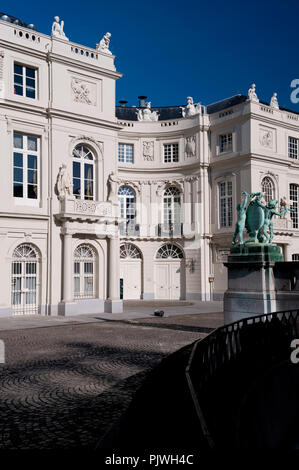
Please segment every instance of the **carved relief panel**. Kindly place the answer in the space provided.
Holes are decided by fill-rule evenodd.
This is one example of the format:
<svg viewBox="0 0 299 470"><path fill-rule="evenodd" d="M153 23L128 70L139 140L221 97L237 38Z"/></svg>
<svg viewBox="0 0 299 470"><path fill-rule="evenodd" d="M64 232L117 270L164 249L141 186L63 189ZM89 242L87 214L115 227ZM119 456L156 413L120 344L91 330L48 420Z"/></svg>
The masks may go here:
<svg viewBox="0 0 299 470"><path fill-rule="evenodd" d="M191 157L195 157L196 155L196 136L194 135L190 136L187 136L185 139L185 153L186 157L190 158Z"/></svg>
<svg viewBox="0 0 299 470"><path fill-rule="evenodd" d="M78 103L96 106L97 102L97 87L96 83L83 79L80 77L71 76L71 93L72 101Z"/></svg>
<svg viewBox="0 0 299 470"><path fill-rule="evenodd" d="M271 128L268 128L264 126L260 126L259 133L259 140L260 146L270 150L276 151L276 130Z"/></svg>
<svg viewBox="0 0 299 470"><path fill-rule="evenodd" d="M154 161L154 142L152 141L144 141L143 144L143 157L144 161Z"/></svg>

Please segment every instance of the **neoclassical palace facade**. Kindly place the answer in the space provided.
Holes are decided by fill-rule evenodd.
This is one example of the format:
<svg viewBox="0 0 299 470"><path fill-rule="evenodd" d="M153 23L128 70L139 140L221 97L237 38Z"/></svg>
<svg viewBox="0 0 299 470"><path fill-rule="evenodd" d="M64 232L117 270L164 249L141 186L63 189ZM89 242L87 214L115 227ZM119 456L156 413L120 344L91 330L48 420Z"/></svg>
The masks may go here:
<svg viewBox="0 0 299 470"><path fill-rule="evenodd" d="M277 198L280 207L291 206L295 211L275 220L275 240L282 248L286 260L299 259L298 197L299 185L299 119L297 113L279 108L275 93L269 103L259 101L254 84L250 87L248 96L238 95L207 106L193 103L191 96L183 106L154 107L142 96L135 107L128 107L125 102L115 107L115 81L122 76L116 70L110 48L110 33L106 33L94 50L74 43L65 36L63 23L55 16L50 36L37 32L33 25L27 25L15 18L0 13L0 122L2 170L0 174L0 315L40 314L45 315L68 315L80 313L122 312L122 299L174 299L202 300L221 299L226 288L226 269L223 264L230 248L236 220L235 206L240 202L242 189L249 193L262 191L266 202Z"/></svg>

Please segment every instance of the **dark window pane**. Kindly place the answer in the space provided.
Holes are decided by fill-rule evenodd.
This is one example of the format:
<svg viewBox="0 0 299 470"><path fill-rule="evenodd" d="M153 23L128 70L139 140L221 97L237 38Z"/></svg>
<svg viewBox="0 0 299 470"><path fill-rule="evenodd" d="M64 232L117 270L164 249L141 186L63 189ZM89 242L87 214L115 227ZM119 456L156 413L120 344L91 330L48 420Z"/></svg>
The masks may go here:
<svg viewBox="0 0 299 470"><path fill-rule="evenodd" d="M28 168L31 169L36 169L37 167L37 157L33 155L28 155Z"/></svg>
<svg viewBox="0 0 299 470"><path fill-rule="evenodd" d="M22 85L23 83L23 79L22 75L16 75L15 73L14 78L14 83L18 85L18 84Z"/></svg>
<svg viewBox="0 0 299 470"><path fill-rule="evenodd" d="M14 133L14 146L15 148L19 148L22 149L23 147L23 136L20 134Z"/></svg>
<svg viewBox="0 0 299 470"><path fill-rule="evenodd" d="M19 153L14 153L14 166L18 167L22 167L23 165L23 155Z"/></svg>
<svg viewBox="0 0 299 470"><path fill-rule="evenodd" d="M26 77L34 78L35 76L35 69L29 68L27 66L26 71Z"/></svg>
<svg viewBox="0 0 299 470"><path fill-rule="evenodd" d="M37 186L35 185L28 185L28 198L35 199L37 199Z"/></svg>
<svg viewBox="0 0 299 470"><path fill-rule="evenodd" d="M80 163L76 162L73 162L73 177L76 178L80 178Z"/></svg>
<svg viewBox="0 0 299 470"><path fill-rule="evenodd" d="M33 98L35 98L35 90L30 88L31 89L27 88L26 89L26 97Z"/></svg>
<svg viewBox="0 0 299 470"><path fill-rule="evenodd" d="M14 197L23 197L23 185L19 183L14 183L13 190Z"/></svg>
<svg viewBox="0 0 299 470"><path fill-rule="evenodd" d="M23 182L23 170L19 168L14 168L14 181L17 182Z"/></svg>
<svg viewBox="0 0 299 470"><path fill-rule="evenodd" d="M85 179L93 179L93 165L85 164L84 169L84 175Z"/></svg>
<svg viewBox="0 0 299 470"><path fill-rule="evenodd" d="M28 144L28 150L35 151L37 151L37 139L36 137L28 136L28 140L27 138Z"/></svg>
<svg viewBox="0 0 299 470"><path fill-rule="evenodd" d="M73 194L76 195L80 195L80 180L75 178L73 180Z"/></svg>
<svg viewBox="0 0 299 470"><path fill-rule="evenodd" d="M19 95L21 95L22 97L23 93L23 87L21 86L15 86L14 89L14 94Z"/></svg>
<svg viewBox="0 0 299 470"><path fill-rule="evenodd" d="M37 171L35 170L28 170L28 183L33 184L37 184Z"/></svg>
<svg viewBox="0 0 299 470"><path fill-rule="evenodd" d="M30 78L26 78L26 85L28 88L32 88L35 89L35 80Z"/></svg>
<svg viewBox="0 0 299 470"><path fill-rule="evenodd" d="M14 64L14 72L18 74L21 74L22 76L22 66L18 65L19 64Z"/></svg>

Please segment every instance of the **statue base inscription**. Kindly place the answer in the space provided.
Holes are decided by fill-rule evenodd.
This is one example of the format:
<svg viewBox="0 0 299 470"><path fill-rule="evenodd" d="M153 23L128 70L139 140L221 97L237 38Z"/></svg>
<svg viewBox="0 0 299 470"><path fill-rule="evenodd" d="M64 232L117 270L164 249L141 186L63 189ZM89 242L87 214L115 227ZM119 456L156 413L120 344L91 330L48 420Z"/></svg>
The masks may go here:
<svg viewBox="0 0 299 470"><path fill-rule="evenodd" d="M224 315L226 324L248 317L258 315L289 309L296 308L299 306L299 263L291 262L283 262L283 258L280 247L274 244L261 243L253 244L248 244L232 246L228 260L225 264L228 269L228 288L224 295Z"/></svg>

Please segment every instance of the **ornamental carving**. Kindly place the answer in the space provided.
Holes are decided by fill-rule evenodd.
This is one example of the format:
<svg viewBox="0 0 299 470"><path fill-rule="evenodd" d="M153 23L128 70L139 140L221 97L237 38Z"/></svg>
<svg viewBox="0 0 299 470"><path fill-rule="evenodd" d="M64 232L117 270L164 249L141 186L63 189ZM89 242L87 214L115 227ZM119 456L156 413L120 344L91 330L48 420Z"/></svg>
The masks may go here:
<svg viewBox="0 0 299 470"><path fill-rule="evenodd" d="M77 200L76 202L75 211L77 212L84 213L88 212L89 213L95 213L96 209L96 203L91 201Z"/></svg>
<svg viewBox="0 0 299 470"><path fill-rule="evenodd" d="M69 148L71 156L75 146L79 143L90 142L95 149L99 161L103 160L104 148L104 143L99 141L96 141L93 137L82 135L72 139L70 142L70 146Z"/></svg>
<svg viewBox="0 0 299 470"><path fill-rule="evenodd" d="M259 100L256 93L256 85L253 83L249 89L248 92L248 99L253 102L257 102L258 104Z"/></svg>
<svg viewBox="0 0 299 470"><path fill-rule="evenodd" d="M279 106L277 97L277 93L274 93L271 99L270 103L270 107L275 109L279 110Z"/></svg>
<svg viewBox="0 0 299 470"><path fill-rule="evenodd" d="M163 193L166 188L170 186L174 186L178 188L182 193L184 192L184 188L182 182L184 180L166 180L162 181L156 182L157 186L156 193L158 196L162 196Z"/></svg>
<svg viewBox="0 0 299 470"><path fill-rule="evenodd" d="M159 115L156 111L151 111L151 102L147 102L145 108L141 108L136 112L138 121L158 121Z"/></svg>
<svg viewBox="0 0 299 470"><path fill-rule="evenodd" d="M77 78L72 78L71 83L71 85L73 101L76 102L84 104L93 105L95 104L92 94L91 84Z"/></svg>
<svg viewBox="0 0 299 470"><path fill-rule="evenodd" d="M150 142L143 142L143 156L145 161L153 161L154 159L154 142L152 141Z"/></svg>
<svg viewBox="0 0 299 470"><path fill-rule="evenodd" d="M100 44L96 44L96 47L99 52L111 55L112 54L110 50L109 49L111 34L110 32L107 32L103 37L99 43Z"/></svg>
<svg viewBox="0 0 299 470"><path fill-rule="evenodd" d="M264 147L269 148L273 148L273 132L270 130L264 130L260 131L260 144Z"/></svg>
<svg viewBox="0 0 299 470"><path fill-rule="evenodd" d="M187 136L185 140L185 152L187 157L195 157L196 153L196 137L194 136Z"/></svg>
<svg viewBox="0 0 299 470"><path fill-rule="evenodd" d="M62 19L60 23L60 19L59 16L55 16L54 19L54 23L53 21L51 32L51 36L54 37L64 40L68 41L69 40L66 36L64 32L64 22Z"/></svg>
<svg viewBox="0 0 299 470"><path fill-rule="evenodd" d="M72 180L67 170L66 164L62 164L60 168L58 173L56 186L59 200L61 201L67 197L72 195L72 186L73 188Z"/></svg>
<svg viewBox="0 0 299 470"><path fill-rule="evenodd" d="M192 97L188 96L187 99L187 104L185 107L181 107L182 112L182 116L183 118L187 118L195 115L200 113L201 107L200 103L198 103L195 105Z"/></svg>

